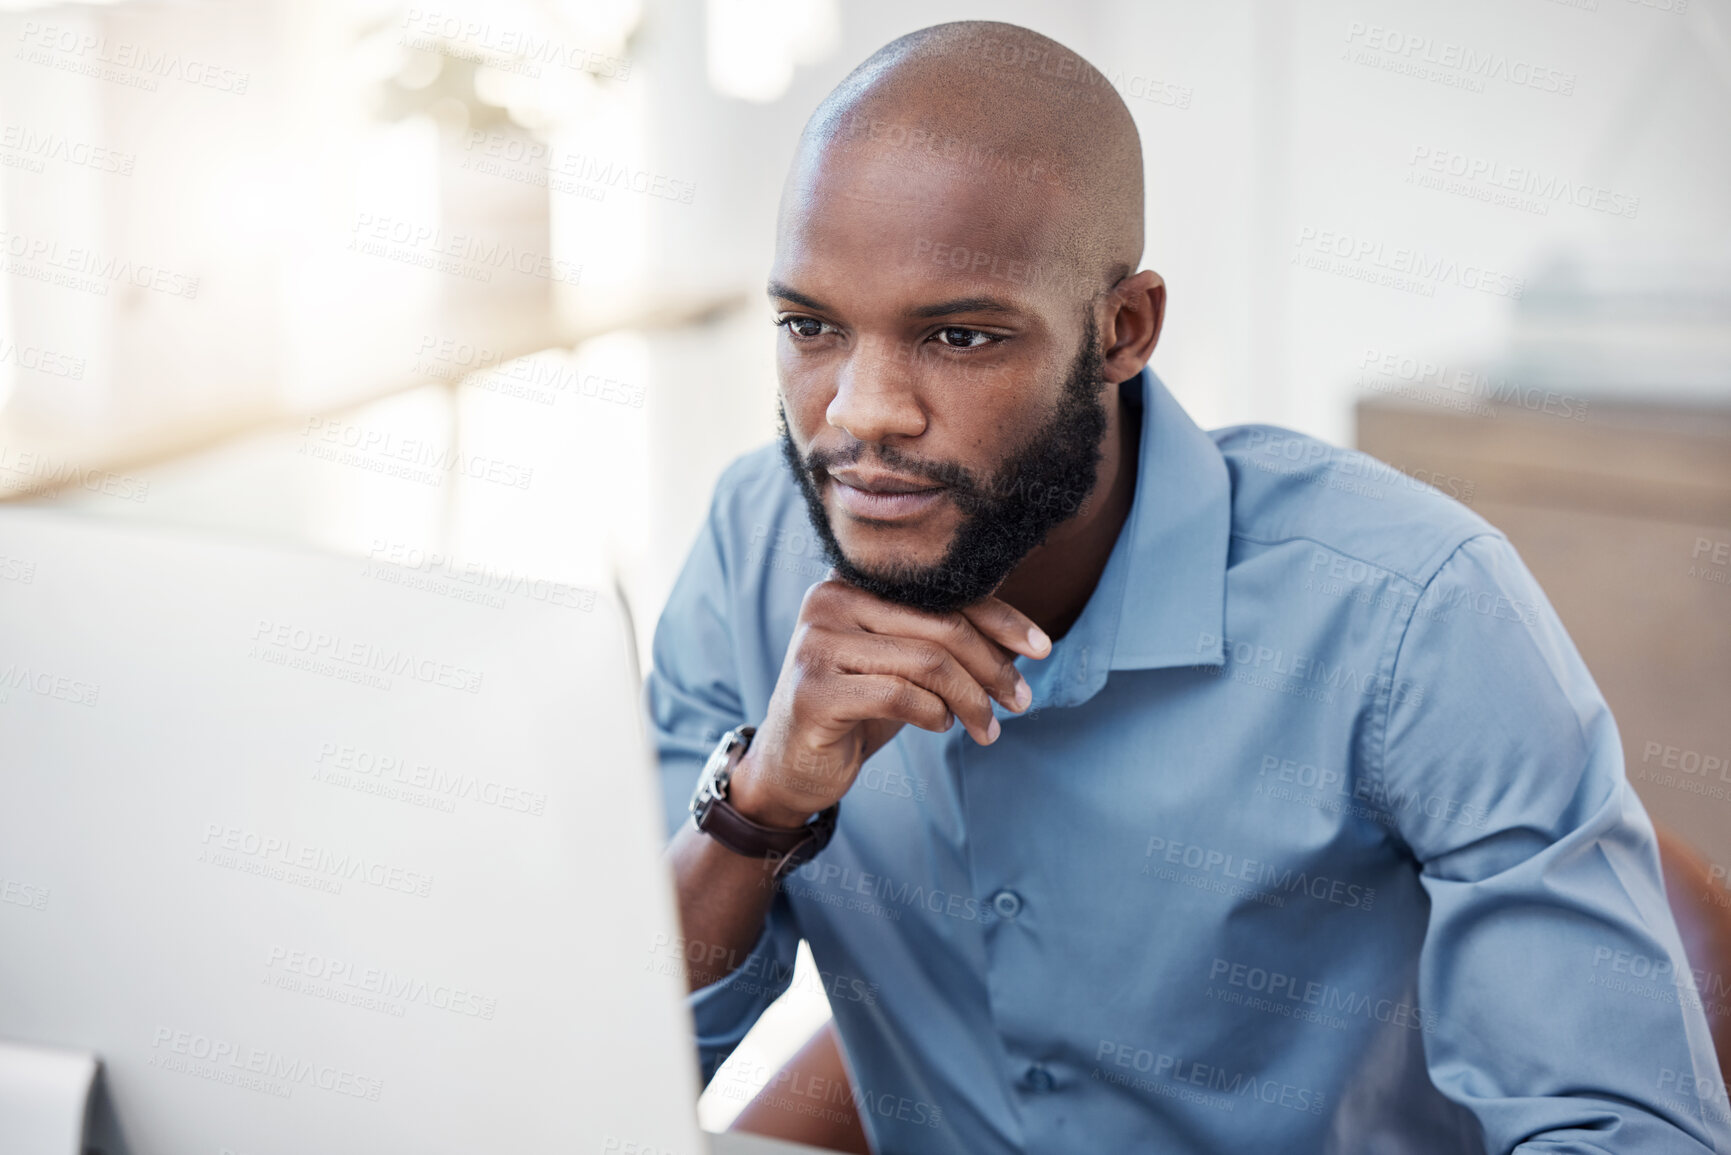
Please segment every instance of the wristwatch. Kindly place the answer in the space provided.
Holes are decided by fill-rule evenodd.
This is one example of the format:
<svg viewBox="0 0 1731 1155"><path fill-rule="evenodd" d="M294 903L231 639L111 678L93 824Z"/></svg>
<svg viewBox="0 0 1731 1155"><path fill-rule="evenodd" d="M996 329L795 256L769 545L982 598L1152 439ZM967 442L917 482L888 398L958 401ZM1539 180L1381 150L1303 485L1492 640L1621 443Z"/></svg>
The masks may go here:
<svg viewBox="0 0 1731 1155"><path fill-rule="evenodd" d="M697 828L738 855L775 861L774 878L778 879L810 859L830 842L836 823L840 803L830 805L803 826L793 829L764 826L741 814L728 799L731 775L746 751L757 728L742 725L723 735L707 762L689 806Z"/></svg>

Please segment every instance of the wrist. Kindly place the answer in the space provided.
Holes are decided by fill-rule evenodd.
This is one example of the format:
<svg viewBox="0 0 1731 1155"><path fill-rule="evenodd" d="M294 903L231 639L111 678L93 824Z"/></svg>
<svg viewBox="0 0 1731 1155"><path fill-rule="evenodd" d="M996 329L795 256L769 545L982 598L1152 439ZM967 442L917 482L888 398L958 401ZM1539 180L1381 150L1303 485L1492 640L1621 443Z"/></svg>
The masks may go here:
<svg viewBox="0 0 1731 1155"><path fill-rule="evenodd" d="M728 786L728 800L735 810L752 821L768 827L791 830L800 828L808 822L815 810L802 810L774 797L774 793L763 781L765 774L755 749L748 749L732 773Z"/></svg>

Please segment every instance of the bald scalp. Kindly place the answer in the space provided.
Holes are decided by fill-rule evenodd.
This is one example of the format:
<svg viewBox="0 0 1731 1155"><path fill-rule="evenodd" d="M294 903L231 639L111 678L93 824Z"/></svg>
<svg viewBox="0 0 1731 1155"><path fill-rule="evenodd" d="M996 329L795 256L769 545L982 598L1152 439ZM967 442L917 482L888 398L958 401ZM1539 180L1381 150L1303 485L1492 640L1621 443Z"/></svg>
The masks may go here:
<svg viewBox="0 0 1731 1155"><path fill-rule="evenodd" d="M1047 37L1017 25L987 21L964 21L931 26L893 40L855 68L821 103L806 123L783 196L782 211L814 209L803 201L817 190L822 173L842 163L865 161L880 174L876 187L894 187L897 170L936 172L962 190L977 189L1008 198L1044 196L1057 216L1048 222L1048 260L1068 266L1079 280L1104 290L1139 267L1144 242L1142 157L1138 132L1127 107L1105 76L1080 56Z"/></svg>

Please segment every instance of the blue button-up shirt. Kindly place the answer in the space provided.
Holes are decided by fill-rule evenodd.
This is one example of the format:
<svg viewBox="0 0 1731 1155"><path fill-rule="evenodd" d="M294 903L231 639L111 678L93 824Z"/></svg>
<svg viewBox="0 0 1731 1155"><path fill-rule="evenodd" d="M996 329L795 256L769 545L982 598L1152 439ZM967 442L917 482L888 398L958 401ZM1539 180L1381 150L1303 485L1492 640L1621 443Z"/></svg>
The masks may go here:
<svg viewBox="0 0 1731 1155"><path fill-rule="evenodd" d="M1363 455L1264 425L1203 432L1148 371L1120 387L1142 421L1134 504L1085 611L1044 660L1017 660L1034 693L1024 716L995 705L1004 732L992 746L908 727L868 761L843 802L833 843L785 881L752 954L728 977L690 996L706 1079L790 979L798 940L810 943L855 1080L855 1104L878 1152L1048 1152L1665 1152L1731 1151L1731 1110L1662 883L1651 821L1626 781L1615 722L1563 627L1507 539L1464 505ZM827 571L795 483L773 444L731 464L657 628L645 699L661 763L669 829L682 822L700 766L723 731L763 720L805 591Z"/></svg>

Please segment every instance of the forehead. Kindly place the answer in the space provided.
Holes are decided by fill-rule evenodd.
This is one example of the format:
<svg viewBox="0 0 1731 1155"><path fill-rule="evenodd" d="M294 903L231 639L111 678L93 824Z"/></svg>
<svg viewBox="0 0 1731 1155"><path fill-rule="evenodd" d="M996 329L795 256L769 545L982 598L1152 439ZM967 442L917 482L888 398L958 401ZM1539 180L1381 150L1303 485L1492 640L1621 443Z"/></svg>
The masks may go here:
<svg viewBox="0 0 1731 1155"><path fill-rule="evenodd" d="M1020 302L1033 312L1063 306L1094 291L1078 277L1071 209L1045 158L1002 150L997 163L980 163L964 149L948 155L926 146L901 146L885 141L829 149L799 161L783 199L772 278L825 302L908 299L963 286Z"/></svg>

